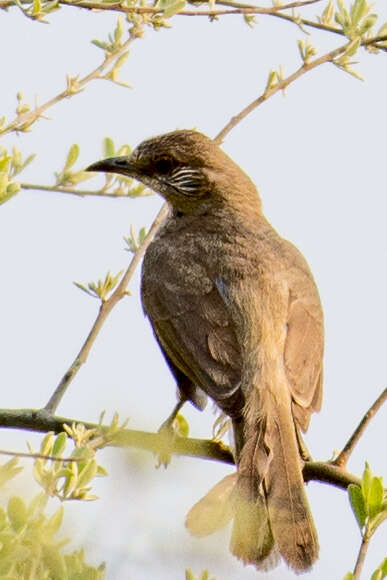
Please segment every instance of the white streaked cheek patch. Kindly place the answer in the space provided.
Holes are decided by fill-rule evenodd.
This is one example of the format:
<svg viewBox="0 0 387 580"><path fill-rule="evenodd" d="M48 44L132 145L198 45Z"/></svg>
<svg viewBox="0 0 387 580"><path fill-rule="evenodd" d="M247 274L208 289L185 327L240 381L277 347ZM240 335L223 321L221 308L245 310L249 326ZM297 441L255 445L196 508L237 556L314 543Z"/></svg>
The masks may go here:
<svg viewBox="0 0 387 580"><path fill-rule="evenodd" d="M173 171L167 180L168 184L184 195L192 197L199 196L205 190L206 181L202 173L199 169L195 169L187 167L182 167Z"/></svg>

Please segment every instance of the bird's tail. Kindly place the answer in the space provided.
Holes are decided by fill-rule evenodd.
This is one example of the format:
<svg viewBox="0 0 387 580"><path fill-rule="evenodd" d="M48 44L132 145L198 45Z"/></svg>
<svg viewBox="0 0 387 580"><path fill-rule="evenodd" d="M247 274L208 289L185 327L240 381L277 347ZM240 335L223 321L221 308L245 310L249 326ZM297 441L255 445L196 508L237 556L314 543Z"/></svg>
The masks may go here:
<svg viewBox="0 0 387 580"><path fill-rule="evenodd" d="M231 544L231 552L245 563L253 564L259 569L266 569L273 566L280 555L294 571L301 572L309 569L318 556L318 540L305 491L301 468L301 463L290 404L290 400L284 401L280 398L276 403L273 399L265 408L265 414L250 413L250 417L260 417L251 422L247 411L244 429L244 445L240 454L234 506L234 523Z"/></svg>

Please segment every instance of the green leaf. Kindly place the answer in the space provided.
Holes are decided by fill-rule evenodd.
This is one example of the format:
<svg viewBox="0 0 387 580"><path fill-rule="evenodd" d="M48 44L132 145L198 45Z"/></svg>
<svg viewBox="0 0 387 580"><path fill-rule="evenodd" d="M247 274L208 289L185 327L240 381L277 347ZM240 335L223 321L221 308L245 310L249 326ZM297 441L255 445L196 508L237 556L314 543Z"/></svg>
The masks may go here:
<svg viewBox="0 0 387 580"><path fill-rule="evenodd" d="M383 505L384 493L383 482L382 477L373 477L370 488L368 499L368 509L369 517L373 518L383 510Z"/></svg>
<svg viewBox="0 0 387 580"><path fill-rule="evenodd" d="M184 0L176 0L171 2L170 2L165 10L164 9L163 15L165 18L169 18L173 16L175 14L183 10L186 5L186 1Z"/></svg>
<svg viewBox="0 0 387 580"><path fill-rule="evenodd" d="M0 487L6 483L15 476L23 470L23 467L17 465L19 460L16 456L4 464L0 466Z"/></svg>
<svg viewBox="0 0 387 580"><path fill-rule="evenodd" d="M334 5L333 0L330 0L326 7L322 13L320 18L319 19L319 20L322 24L329 25L331 24L334 16Z"/></svg>
<svg viewBox="0 0 387 580"><path fill-rule="evenodd" d="M57 435L52 450L52 455L55 456L61 456L66 447L67 441L68 438L66 432L62 432Z"/></svg>
<svg viewBox="0 0 387 580"><path fill-rule="evenodd" d="M343 579L344 580L353 580L354 577L352 572L348 572Z"/></svg>
<svg viewBox="0 0 387 580"><path fill-rule="evenodd" d="M351 506L354 514L358 523L360 529L362 529L365 523L366 517L366 508L363 495L360 486L351 483L348 487L348 492Z"/></svg>
<svg viewBox="0 0 387 580"><path fill-rule="evenodd" d="M355 26L357 26L360 20L366 13L367 7L366 0L355 0L351 7L350 12L352 24Z"/></svg>
<svg viewBox="0 0 387 580"><path fill-rule="evenodd" d="M119 45L123 35L124 30L123 19L121 15L120 14L117 21L117 25L114 32L114 36L115 44Z"/></svg>
<svg viewBox="0 0 387 580"><path fill-rule="evenodd" d="M79 488L83 487L87 484L94 478L97 473L98 468L97 464L95 460L92 460L87 463L87 465L80 471L79 475L77 485Z"/></svg>
<svg viewBox="0 0 387 580"><path fill-rule="evenodd" d="M107 137L106 137L103 142L103 153L104 157L113 157L115 154L115 149L114 142L111 138Z"/></svg>
<svg viewBox="0 0 387 580"><path fill-rule="evenodd" d="M337 0L338 6L338 12L336 12L335 17L335 21L343 27L344 33L350 24L350 17L345 5L343 1L341 0Z"/></svg>
<svg viewBox="0 0 387 580"><path fill-rule="evenodd" d="M139 231L138 236L138 243L141 244L142 244L145 239L147 235L147 231L146 227L142 227Z"/></svg>
<svg viewBox="0 0 387 580"><path fill-rule="evenodd" d="M365 467L362 478L361 487L364 499L367 505L373 477L373 475L370 469L368 462L365 462Z"/></svg>
<svg viewBox="0 0 387 580"><path fill-rule="evenodd" d="M1 159L0 160L0 172L3 172L7 174L9 173L10 165L11 161L11 157L6 155Z"/></svg>
<svg viewBox="0 0 387 580"><path fill-rule="evenodd" d="M35 159L36 155L37 154L32 154L28 156L22 164L20 171L24 169Z"/></svg>
<svg viewBox="0 0 387 580"><path fill-rule="evenodd" d="M362 36L363 35L371 29L375 24L378 18L379 17L375 14L371 14L365 18L361 24L359 28L359 32Z"/></svg>
<svg viewBox="0 0 387 580"><path fill-rule="evenodd" d="M90 42L99 48L104 49L102 50L107 50L108 46L108 44L106 42L100 41L96 39L95 39Z"/></svg>
<svg viewBox="0 0 387 580"><path fill-rule="evenodd" d="M98 465L97 469L96 476L106 476L108 475L108 471L103 467L104 466Z"/></svg>
<svg viewBox="0 0 387 580"><path fill-rule="evenodd" d="M77 160L79 155L79 147L77 144L73 144L70 148L69 152L67 156L66 162L64 167L64 171L66 171L70 169L74 164Z"/></svg>
<svg viewBox="0 0 387 580"><path fill-rule="evenodd" d="M52 451L53 446L55 437L53 432L48 432L44 437L41 443L40 449L40 453L43 455L50 455Z"/></svg>
<svg viewBox="0 0 387 580"><path fill-rule="evenodd" d="M16 496L12 496L8 501L7 510L8 517L10 521L12 528L17 532L26 524L28 516L28 512L27 507L24 502L20 497Z"/></svg>

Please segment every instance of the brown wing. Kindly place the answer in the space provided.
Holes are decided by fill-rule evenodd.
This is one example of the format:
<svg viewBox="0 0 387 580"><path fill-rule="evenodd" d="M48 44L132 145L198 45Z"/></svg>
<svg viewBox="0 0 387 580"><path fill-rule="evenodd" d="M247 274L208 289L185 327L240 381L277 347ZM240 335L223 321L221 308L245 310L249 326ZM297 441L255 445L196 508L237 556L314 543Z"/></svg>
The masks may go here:
<svg viewBox="0 0 387 580"><path fill-rule="evenodd" d="M192 403L197 409L202 410L206 407L207 401L207 396L200 387L196 385L174 364L169 356L168 356L166 347L163 346L156 332L154 332L155 337L159 345L170 370L174 376L179 390L184 399L191 401Z"/></svg>
<svg viewBox="0 0 387 580"><path fill-rule="evenodd" d="M239 384L241 359L238 344L226 306L215 284L201 271L199 280L194 280L184 272L184 266L173 268L170 264L168 274L163 273L163 283L159 283L159 277L145 265L143 273L142 288L142 298L145 311L149 318L160 345L166 357L190 383L199 387L213 399L223 411L233 416L241 414L244 402ZM173 283L169 284L167 277L171 276Z"/></svg>
<svg viewBox="0 0 387 580"><path fill-rule="evenodd" d="M318 295L312 280L310 278L310 294L309 299L291 298L289 306L288 331L285 346L285 366L291 390L293 401L293 413L298 424L304 431L308 428L311 412L320 410L322 395L322 367L323 345L323 325L321 308Z"/></svg>

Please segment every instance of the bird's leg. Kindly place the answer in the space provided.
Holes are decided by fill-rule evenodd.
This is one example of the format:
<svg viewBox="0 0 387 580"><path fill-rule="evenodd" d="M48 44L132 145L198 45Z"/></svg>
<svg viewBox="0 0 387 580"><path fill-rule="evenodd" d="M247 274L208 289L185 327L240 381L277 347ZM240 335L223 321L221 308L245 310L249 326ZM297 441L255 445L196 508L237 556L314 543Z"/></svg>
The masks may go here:
<svg viewBox="0 0 387 580"><path fill-rule="evenodd" d="M304 462L311 461L312 457L304 441L299 428L296 424L295 426L296 436L299 450L300 454L301 457Z"/></svg>
<svg viewBox="0 0 387 580"><path fill-rule="evenodd" d="M174 441L176 434L175 430L173 428L173 423L182 407L187 400L181 393L179 399L169 416L162 424L158 430L159 440L160 445L158 453L158 463L157 467L162 466L167 467L170 462Z"/></svg>
<svg viewBox="0 0 387 580"><path fill-rule="evenodd" d="M172 430L172 425L180 410L183 406L187 400L184 396L180 394L178 402L177 402L172 411L165 421L162 424L158 430L158 433L164 432L167 430Z"/></svg>

